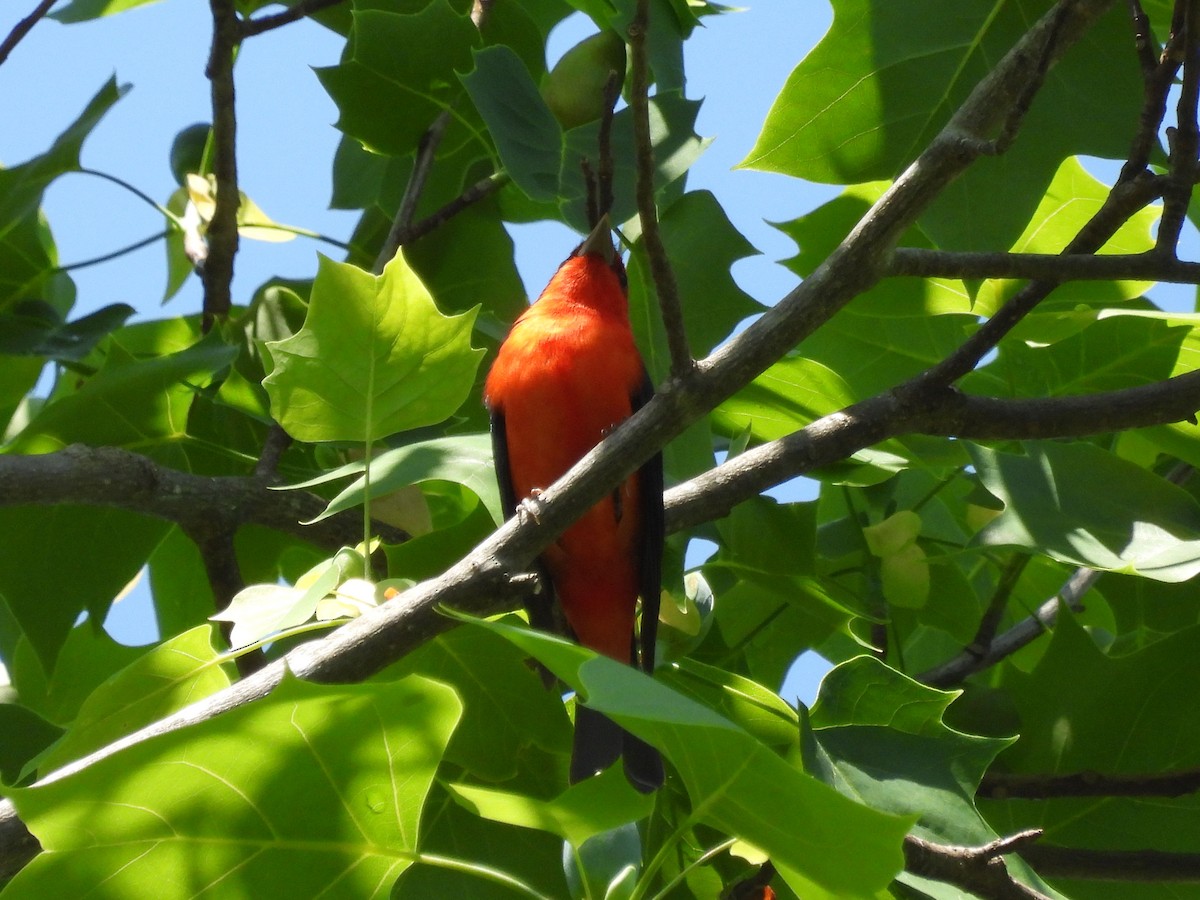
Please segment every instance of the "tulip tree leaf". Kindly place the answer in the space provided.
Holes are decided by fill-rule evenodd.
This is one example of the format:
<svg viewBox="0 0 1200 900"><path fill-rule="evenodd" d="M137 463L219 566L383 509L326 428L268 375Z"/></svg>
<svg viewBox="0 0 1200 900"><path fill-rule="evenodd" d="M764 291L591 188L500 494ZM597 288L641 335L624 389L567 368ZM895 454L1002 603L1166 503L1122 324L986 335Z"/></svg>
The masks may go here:
<svg viewBox="0 0 1200 900"><path fill-rule="evenodd" d="M275 418L296 439L309 442L347 440L374 441L391 434L445 420L462 404L474 383L475 372L483 352L469 346L476 309L456 316L443 316L400 253L377 277L353 266L321 258L304 327L293 337L266 343L275 367L264 382Z"/></svg>
<svg viewBox="0 0 1200 900"><path fill-rule="evenodd" d="M1008 664L1003 679L1021 721L1021 739L999 758L1006 770L1032 774L1092 772L1101 774L1188 771L1200 765L1200 695L1193 688L1200 676L1200 656L1195 653L1200 627L1186 627L1135 652L1120 656L1104 654L1071 613L1061 614L1046 652L1034 670L1027 674ZM1045 828L1045 841L1064 846L1101 849L1124 845L1134 833L1145 845L1161 851L1194 852L1200 799L1193 793L1171 798L1161 796L1060 798L1036 804L1021 800L987 802L982 808L991 822L1008 833L1027 827ZM1097 893L1076 892L1074 885L1066 891L1071 896L1099 897Z"/></svg>
<svg viewBox="0 0 1200 900"><path fill-rule="evenodd" d="M231 681L218 663L219 655L212 645L213 627L203 624L148 650L143 656L107 680L87 698L68 732L39 763L39 770L48 771L80 757L229 685Z"/></svg>
<svg viewBox="0 0 1200 900"><path fill-rule="evenodd" d="M765 745L724 717L628 666L622 665L567 641L503 623L469 619L504 636L529 653L586 698L586 702L660 749L682 778L698 818L749 843L770 856L782 873L797 873L796 879L851 896L869 896L884 888L903 866L900 844L913 819L882 814L852 802L784 761Z"/></svg>
<svg viewBox="0 0 1200 900"><path fill-rule="evenodd" d="M791 73L743 165L825 183L850 184L895 177L929 142L1001 56L1024 34L1044 6L976 0L956 4L950 14L938 0L892 3L869 0L835 0L833 25L822 40ZM956 249L996 249L1009 246L1022 230L1062 160L1072 154L1124 158L1130 121L1136 121L1141 98L1135 61L1121 50L1128 44L1128 17L1114 7L1091 28L1081 43L1056 64L1023 121L1020 136L1006 154L979 161L947 189L921 221L938 246ZM1103 83L1107 89L1098 93L1093 86Z"/></svg>
<svg viewBox="0 0 1200 900"><path fill-rule="evenodd" d="M1005 510L975 537L982 546L1019 546L1067 563L1173 582L1183 581L1200 572L1200 505L1186 492L1153 473L1089 443L1026 442L1024 455L1009 454L976 445L968 446L982 484L1005 504Z"/></svg>
<svg viewBox="0 0 1200 900"><path fill-rule="evenodd" d="M136 744L60 780L10 793L19 813L45 849L4 890L9 897L82 896L99 883L113 896L166 900L195 897L220 885L219 894L253 896L387 898L396 877L412 864L419 842L422 810L440 760L462 708L452 689L415 676L399 682L319 687L289 678L265 699L226 712L216 718Z"/></svg>
<svg viewBox="0 0 1200 900"><path fill-rule="evenodd" d="M411 152L434 120L445 110L452 110L451 130L462 140L462 113L454 104L463 91L455 73L471 69L471 49L481 43L478 31L467 14L456 12L446 0L434 0L415 13L403 13L392 10L356 8L344 55L339 65L317 69L317 76L340 110L337 127L375 153L401 157Z"/></svg>
<svg viewBox="0 0 1200 900"><path fill-rule="evenodd" d="M380 454L371 460L371 498L380 497L410 485L428 481L449 481L464 485L479 497L498 525L504 521L492 457L491 438L486 434L452 436L406 445ZM344 510L361 505L365 498L365 479L360 477L340 492L314 521L319 521ZM337 478L363 473L364 463L354 463L292 487L305 488Z"/></svg>

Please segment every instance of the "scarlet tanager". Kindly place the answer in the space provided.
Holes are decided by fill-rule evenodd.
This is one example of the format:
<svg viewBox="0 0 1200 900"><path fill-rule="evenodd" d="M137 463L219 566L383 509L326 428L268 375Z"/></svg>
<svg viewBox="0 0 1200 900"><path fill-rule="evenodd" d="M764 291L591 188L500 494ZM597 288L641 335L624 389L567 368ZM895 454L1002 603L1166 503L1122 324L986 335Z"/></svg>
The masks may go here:
<svg viewBox="0 0 1200 900"><path fill-rule="evenodd" d="M652 388L630 328L625 271L605 217L557 271L537 301L516 320L487 377L484 396L489 409L496 468L506 515L513 516L518 505L558 479L608 433L650 399ZM564 532L540 557L540 565L575 637L583 645L616 660L653 672L663 545L662 460L657 454ZM576 725L570 773L572 783L594 775L622 756L627 777L636 788L647 793L661 785L664 769L658 752L582 702L576 706ZM639 595L642 601L640 640L635 639L635 609Z"/></svg>

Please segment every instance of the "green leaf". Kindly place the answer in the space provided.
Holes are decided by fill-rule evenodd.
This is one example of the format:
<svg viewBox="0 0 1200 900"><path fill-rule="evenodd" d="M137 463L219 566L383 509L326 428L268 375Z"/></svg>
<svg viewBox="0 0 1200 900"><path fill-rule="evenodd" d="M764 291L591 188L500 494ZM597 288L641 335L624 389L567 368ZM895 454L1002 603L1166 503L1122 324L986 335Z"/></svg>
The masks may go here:
<svg viewBox="0 0 1200 900"><path fill-rule="evenodd" d="M46 772L79 758L228 686L231 680L219 666L219 655L212 645L213 629L208 625L202 625L152 648L133 663L107 680L88 697L66 735L39 762L39 770Z"/></svg>
<svg viewBox="0 0 1200 900"><path fill-rule="evenodd" d="M1134 653L1118 657L1103 654L1071 614L1062 613L1045 654L1033 672L1026 674L1006 664L1002 679L1021 721L1021 739L1001 755L999 763L1010 772L1046 774L1083 772L1139 774L1190 770L1200 765L1200 695L1193 689L1200 675L1200 657L1195 653L1200 627L1185 628ZM1193 793L1178 797L1104 797L1060 798L1040 803L1016 800L983 803L982 808L995 827L1009 831L1032 826L1046 829L1045 841L1062 846L1103 849L1128 846L1133 834L1139 845L1166 852L1193 852L1200 837L1200 799ZM1063 884L1070 897L1112 896L1076 881Z"/></svg>
<svg viewBox="0 0 1200 900"><path fill-rule="evenodd" d="M5 534L4 553L0 554L0 591L46 672L53 672L59 650L82 612L87 610L94 623L102 622L115 596L135 577L170 526L167 522L116 509L62 504L57 506L0 507L0 533Z"/></svg>
<svg viewBox="0 0 1200 900"><path fill-rule="evenodd" d="M808 277L835 249L890 186L890 182L870 182L847 187L839 196L794 220L776 224L777 228L797 244L799 250L795 256L782 261L783 265L802 278ZM951 314L971 314L973 301L962 280L926 278L895 278L882 280L854 298L849 307L859 317L869 317L875 321L886 318L908 319ZM934 247L932 240L917 225L906 232L901 242L902 246L926 249Z"/></svg>
<svg viewBox="0 0 1200 900"><path fill-rule="evenodd" d="M392 260L378 278L350 265L321 258L304 327L294 337L267 343L275 366L264 382L276 420L296 439L309 442L342 440L375 441L390 434L443 421L459 407L471 389L482 352L470 348L470 337L475 311L448 317L442 315L401 254Z"/></svg>
<svg viewBox="0 0 1200 900"><path fill-rule="evenodd" d="M527 293L514 262L514 244L500 219L495 200L489 199L472 205L405 249L405 258L433 296L439 308L451 313L464 311L480 305L484 316L506 323L511 321L527 307ZM482 330L483 322L477 320L477 329Z"/></svg>
<svg viewBox="0 0 1200 900"><path fill-rule="evenodd" d="M1075 565L1144 576L1168 582L1184 581L1200 572L1200 505L1181 489L1146 470L1089 443L1026 442L1024 456L998 452L974 444L968 447L984 487L1004 502L1006 510L983 529L974 539L983 546L1018 546Z"/></svg>
<svg viewBox="0 0 1200 900"><path fill-rule="evenodd" d="M291 586L275 584L252 584L239 591L226 608L211 616L213 620L233 623L230 635L230 644L235 649L247 646L264 638L305 622L314 616L319 602L337 588L344 575L337 566L328 563L320 565L311 572L303 585Z"/></svg>
<svg viewBox="0 0 1200 900"><path fill-rule="evenodd" d="M1043 8L975 0L957 4L950 13L936 0L890 3L867 0L835 0L833 26L814 50L794 69L772 107L759 138L742 165L820 182L849 184L894 177L925 147L1000 57L1009 50ZM959 249L994 249L1008 246L1025 225L1063 158L1077 154L1122 159L1127 149L1129 123L1137 120L1141 92L1134 62L1122 49L1128 42L1127 16L1112 8L1055 67L1023 121L1019 138L1005 155L980 160L953 184L921 221L940 247Z"/></svg>
<svg viewBox="0 0 1200 900"><path fill-rule="evenodd" d="M758 251L735 229L715 196L706 190L686 193L663 211L660 221L661 237L671 260L688 260L688 264L676 267L677 283L690 345L694 356L701 359L728 337L737 325L749 317L763 311L763 307L738 286L729 271L737 261L756 255ZM644 250L639 242L628 263L630 316L639 345L644 348L647 365L655 382L661 382L671 369L665 333Z"/></svg>
<svg viewBox="0 0 1200 900"><path fill-rule="evenodd" d="M62 733L62 729L50 723L27 707L14 703L0 702L0 733L5 737L0 743L0 781L14 785L26 764L56 740Z"/></svg>
<svg viewBox="0 0 1200 900"><path fill-rule="evenodd" d="M8 664L13 683L17 687L21 702L49 721L64 727L72 722L89 695L108 678L140 657L148 648L126 646L115 642L105 631L95 628L91 622L84 622L71 630L63 644L52 673L47 676L26 636L21 637Z"/></svg>
<svg viewBox="0 0 1200 900"><path fill-rule="evenodd" d="M519 827L544 830L556 835L577 848L594 836L648 816L654 807L654 797L635 791L619 767L614 766L600 775L572 786L554 799L546 801L519 794L465 784L445 785L456 802L479 816Z"/></svg>
<svg viewBox="0 0 1200 900"><path fill-rule="evenodd" d="M415 484L431 481L448 481L464 485L482 501L498 526L504 520L492 457L491 440L488 434L445 437L414 443L382 453L371 460L371 500ZM360 477L338 494L314 522L362 504L365 498L365 479ZM363 465L359 463L337 469L336 474L343 476L362 471ZM327 480L336 473L328 473L293 488L307 488Z"/></svg>
<svg viewBox="0 0 1200 900"><path fill-rule="evenodd" d="M415 673L453 687L464 706L463 720L446 751L446 759L492 784L514 778L520 771L553 789L565 783L566 762L570 747L570 731L560 696L546 689L536 673L528 667L525 655L510 643L481 629L458 627L428 642L387 670L381 677L392 679ZM558 765L546 767L547 753L556 756Z"/></svg>
<svg viewBox="0 0 1200 900"><path fill-rule="evenodd" d="M933 841L973 846L993 841L997 836L975 807L974 796L982 776L997 755L1015 739L982 737L955 732L942 721L945 710L959 692L943 692L921 685L872 657L861 656L837 666L822 681L819 697L802 739L807 765L845 794L876 809L902 815L919 815L915 833ZM1040 888L1042 884L1024 864L1014 858L1011 870Z"/></svg>
<svg viewBox="0 0 1200 900"><path fill-rule="evenodd" d="M72 0L68 4L50 13L49 17L65 24L82 22L120 13L158 2L160 0Z"/></svg>
<svg viewBox="0 0 1200 900"><path fill-rule="evenodd" d="M79 156L83 142L102 117L129 89L128 85L119 86L114 78L110 78L100 90L89 102L79 117L58 136L48 151L22 164L9 168L0 168L0 240L15 224L36 214L45 188L60 175L80 168Z"/></svg>
<svg viewBox="0 0 1200 900"><path fill-rule="evenodd" d="M68 323L63 320L51 305L40 301L22 301L6 312L0 312L0 353L18 355L31 355L48 357L61 361L80 361L92 351L98 342L118 327L136 310L127 304L112 304Z"/></svg>
<svg viewBox="0 0 1200 900"><path fill-rule="evenodd" d="M479 34L468 15L455 11L446 0L433 0L418 12L407 14L386 10L356 8L342 61L338 66L317 69L317 75L339 109L338 128L373 152L400 157L412 151L438 115L446 109L455 119L442 148L448 151L463 140L476 129L454 104L463 91L456 74L471 69L471 50L480 44Z"/></svg>
<svg viewBox="0 0 1200 900"><path fill-rule="evenodd" d="M557 198L562 157L563 132L538 90L525 66L512 50L504 46L495 46L474 52L475 70L461 80L488 127L506 170L520 188L533 200L552 201Z"/></svg>
<svg viewBox="0 0 1200 900"><path fill-rule="evenodd" d="M1084 311L1030 316L1012 338L1001 343L997 359L963 380L964 391L992 396L1037 397L1082 394L1133 387L1170 377L1194 363L1195 328L1166 318ZM1069 328L1079 330L1062 336Z"/></svg>
<svg viewBox="0 0 1200 900"><path fill-rule="evenodd" d="M637 671L560 639L496 622L473 621L506 637L533 655L601 711L662 751L685 783L697 819L743 839L768 854L778 866L793 869L829 890L860 896L882 889L903 866L900 844L911 820L885 815L850 802L779 758L775 753L723 717Z"/></svg>
<svg viewBox="0 0 1200 900"><path fill-rule="evenodd" d="M102 883L106 892L126 898L185 899L210 890L235 896L343 896L386 898L396 876L411 864L419 845L421 813L441 755L458 720L460 706L451 689L417 677L396 683L320 687L289 679L266 698L188 728L147 740L55 782L11 793L20 815L45 849L6 887L9 897L81 896Z"/></svg>
<svg viewBox="0 0 1200 900"><path fill-rule="evenodd" d="M1069 244L1106 201L1111 189L1087 173L1076 157L1070 157L1062 162L1024 231L1011 247L1011 252L1058 254ZM1093 308L1114 305L1140 296L1152 286L1151 282L1127 281L1097 281L1088 283L1068 282L1058 286L1048 298L1039 305L1039 313L1054 309L1070 310L1082 305ZM1154 248L1153 231L1162 208L1153 205L1144 207L1127 219L1102 249L1102 253L1137 254ZM981 285L976 295L975 311L982 316L991 316L1024 285L1025 281L989 279Z"/></svg>
<svg viewBox="0 0 1200 900"><path fill-rule="evenodd" d="M61 449L72 443L85 443L95 446L142 446L184 436L187 411L199 386L208 382L212 375L232 362L238 350L228 345L215 333L180 351L147 359L136 359L121 343L128 330L122 330L106 346L103 366L74 390L61 396L52 396L50 401L8 447L12 452L43 453Z"/></svg>
<svg viewBox="0 0 1200 900"><path fill-rule="evenodd" d="M484 863L503 870L505 874L518 878L550 898L568 897L569 893L563 877L563 845L561 840L546 832L515 828L476 816L454 801L440 783L436 783L426 804L421 847L424 853L471 863ZM513 900L515 895L511 888L499 882L482 878L475 872L450 869L418 861L401 875L393 891L395 898L438 898L461 897L473 900Z"/></svg>
<svg viewBox="0 0 1200 900"><path fill-rule="evenodd" d="M80 115L55 141L47 152L11 168L0 167L0 309L18 299L35 298L52 290L56 278L70 283L65 275L53 273L58 260L49 228L39 211L45 189L62 174L78 170L82 143L101 118L128 91L128 86L118 86L114 78L109 80L91 100Z"/></svg>
<svg viewBox="0 0 1200 900"><path fill-rule="evenodd" d="M879 726L915 735L935 735L943 732L942 718L950 704L962 692L936 690L914 680L890 667L875 657L862 655L835 666L822 680L820 693L811 711L811 727L818 729L839 726Z"/></svg>
<svg viewBox="0 0 1200 900"><path fill-rule="evenodd" d="M186 536L178 526L173 526L148 559L151 590L159 633L164 636L173 636L204 622L216 607L213 592L208 580L202 557L194 542Z"/></svg>

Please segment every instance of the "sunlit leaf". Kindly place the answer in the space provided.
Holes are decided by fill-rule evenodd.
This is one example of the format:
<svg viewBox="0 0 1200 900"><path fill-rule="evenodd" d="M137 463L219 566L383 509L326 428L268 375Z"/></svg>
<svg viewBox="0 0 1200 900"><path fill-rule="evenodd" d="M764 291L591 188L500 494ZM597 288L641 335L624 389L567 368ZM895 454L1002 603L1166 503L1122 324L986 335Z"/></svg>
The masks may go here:
<svg viewBox="0 0 1200 900"><path fill-rule="evenodd" d="M98 883L122 898L191 898L214 887L239 896L262 896L282 892L293 898L342 895L385 899L399 873L411 864L419 844L422 807L442 753L459 717L460 706L451 689L412 677L401 682L320 687L289 679L267 698L180 731L149 739L58 781L13 793L16 807L45 850L5 888L10 897L81 896Z"/></svg>
<svg viewBox="0 0 1200 900"><path fill-rule="evenodd" d="M294 336L267 344L275 366L264 382L277 420L294 437L302 441L375 440L400 431L444 421L467 398L482 351L471 349L470 340L474 312L445 317L399 254L379 276L322 257L303 329Z"/></svg>

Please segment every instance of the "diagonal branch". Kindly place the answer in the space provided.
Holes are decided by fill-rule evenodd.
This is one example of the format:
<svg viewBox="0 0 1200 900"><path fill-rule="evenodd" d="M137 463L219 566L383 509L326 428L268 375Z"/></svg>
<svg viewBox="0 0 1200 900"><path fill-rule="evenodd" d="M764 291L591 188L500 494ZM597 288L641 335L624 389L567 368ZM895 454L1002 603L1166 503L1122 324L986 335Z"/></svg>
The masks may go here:
<svg viewBox="0 0 1200 900"><path fill-rule="evenodd" d="M32 12L18 22L0 44L0 64L4 63L12 51L17 45L48 12L57 0L41 0Z"/></svg>

